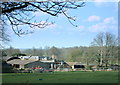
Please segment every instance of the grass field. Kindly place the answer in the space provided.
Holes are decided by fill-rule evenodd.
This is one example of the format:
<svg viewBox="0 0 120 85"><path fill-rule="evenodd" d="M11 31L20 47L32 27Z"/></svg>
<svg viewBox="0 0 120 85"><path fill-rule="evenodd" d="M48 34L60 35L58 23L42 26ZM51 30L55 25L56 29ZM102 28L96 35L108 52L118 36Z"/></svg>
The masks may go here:
<svg viewBox="0 0 120 85"><path fill-rule="evenodd" d="M46 73L6 73L2 74L2 80L3 78L2 82L5 83L118 83L118 72L96 72L98 71L94 72L81 72L77 71L79 72L62 72Z"/></svg>

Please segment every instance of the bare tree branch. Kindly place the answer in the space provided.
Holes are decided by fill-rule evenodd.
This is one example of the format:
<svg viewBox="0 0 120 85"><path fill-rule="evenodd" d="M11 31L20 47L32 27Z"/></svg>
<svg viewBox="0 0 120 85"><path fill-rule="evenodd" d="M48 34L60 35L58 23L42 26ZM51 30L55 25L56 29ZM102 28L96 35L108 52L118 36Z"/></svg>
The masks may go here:
<svg viewBox="0 0 120 85"><path fill-rule="evenodd" d="M77 26L75 25L74 25L72 21L75 21L74 17L68 15L66 11L66 9L76 9L84 6L85 4L86 3L81 1L77 2L58 2L50 1L47 1L43 2L1 2L2 13L1 11L0 15L6 17L3 19L1 18L2 23L7 24L8 20L10 24L12 29L16 35L20 36L26 34L33 33L35 28L37 27L38 28L44 28L52 24L54 24L53 22L49 22L48 19L47 19L43 21L42 20L40 21L33 20L35 16L30 14L32 13L40 11L48 14L52 16L56 16L56 18L59 14L63 14L73 26ZM20 26L23 26L26 25L33 29L32 31L27 28L20 28Z"/></svg>

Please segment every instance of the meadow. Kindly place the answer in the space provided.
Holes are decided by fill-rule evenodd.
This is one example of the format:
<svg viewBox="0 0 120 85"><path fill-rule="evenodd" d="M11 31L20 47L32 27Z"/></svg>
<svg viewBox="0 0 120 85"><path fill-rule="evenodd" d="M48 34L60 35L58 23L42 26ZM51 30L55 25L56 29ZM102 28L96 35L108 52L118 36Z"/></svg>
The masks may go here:
<svg viewBox="0 0 120 85"><path fill-rule="evenodd" d="M103 71L97 72L99 71L93 72L84 72L79 71L75 72L61 72L45 73L3 73L2 76L2 83L118 83L118 72L111 72L113 71L109 72Z"/></svg>

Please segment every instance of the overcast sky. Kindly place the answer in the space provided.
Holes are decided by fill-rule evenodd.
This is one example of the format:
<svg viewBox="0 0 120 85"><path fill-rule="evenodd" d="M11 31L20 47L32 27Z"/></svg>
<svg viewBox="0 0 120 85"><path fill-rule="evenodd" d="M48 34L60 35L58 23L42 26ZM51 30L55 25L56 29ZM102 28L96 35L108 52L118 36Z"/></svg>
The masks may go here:
<svg viewBox="0 0 120 85"><path fill-rule="evenodd" d="M86 5L83 7L76 10L69 10L68 13L72 16L76 16L77 21L73 22L76 25L78 25L78 27L76 27L69 23L69 22L66 17L61 14L59 17L52 17L47 14L40 12L34 13L32 14L37 16L36 17L35 19L40 20L45 20L49 18L49 21L55 21L55 23L43 29L36 29L35 33L19 37L13 33L14 32L9 33L11 37L11 43L10 41L9 45L16 48L34 48L32 47L38 48L42 47L43 48L46 46L52 47L51 46L61 47L65 47L82 46L89 46L95 36L100 32L109 32L115 34L117 37L118 33L118 5L117 7L118 3L116 2L86 2ZM27 26L22 27L25 28L27 28Z"/></svg>

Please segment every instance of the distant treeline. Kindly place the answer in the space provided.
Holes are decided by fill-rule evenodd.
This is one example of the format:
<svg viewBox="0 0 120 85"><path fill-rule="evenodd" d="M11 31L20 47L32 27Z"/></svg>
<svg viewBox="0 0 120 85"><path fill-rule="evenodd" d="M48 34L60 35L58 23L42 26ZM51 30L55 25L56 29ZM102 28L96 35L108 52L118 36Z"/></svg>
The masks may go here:
<svg viewBox="0 0 120 85"><path fill-rule="evenodd" d="M74 62L91 63L96 63L100 65L106 64L104 65L113 64L117 64L118 62L118 46L117 39L113 34L109 33L99 33L93 40L93 42L91 42L91 46L87 47L88 46L80 46L64 48L58 48L54 46L52 47L47 47L47 45L44 49L42 48L34 48L34 47L31 49L26 49L22 50L20 49L16 49L12 47L6 49L2 49L1 52L3 57L8 56L8 57L13 56L18 56L22 55L23 56L27 55L28 56L32 55L33 56L49 56L51 57L52 55L57 56L57 60L58 59L70 62Z"/></svg>
<svg viewBox="0 0 120 85"><path fill-rule="evenodd" d="M71 62L80 62L87 63L85 62L92 63L100 63L101 53L99 49L100 47L95 46L85 47L81 46L79 47L75 46L77 47L63 48L58 48L54 46L52 47L47 47L44 49L41 48L37 49L35 48L22 50L18 49L16 49L12 47L2 50L1 49L2 53L3 58L4 57L7 56L5 57L9 56L7 57L14 56L19 56L21 55L26 56L24 55L31 56L29 55L36 56L49 56L51 57L53 55L57 56L57 59L63 60ZM108 63L117 63L118 55L118 47L116 46L112 47L108 47L108 51L106 48L107 47L102 47L103 51L102 55L103 59L103 62Z"/></svg>

